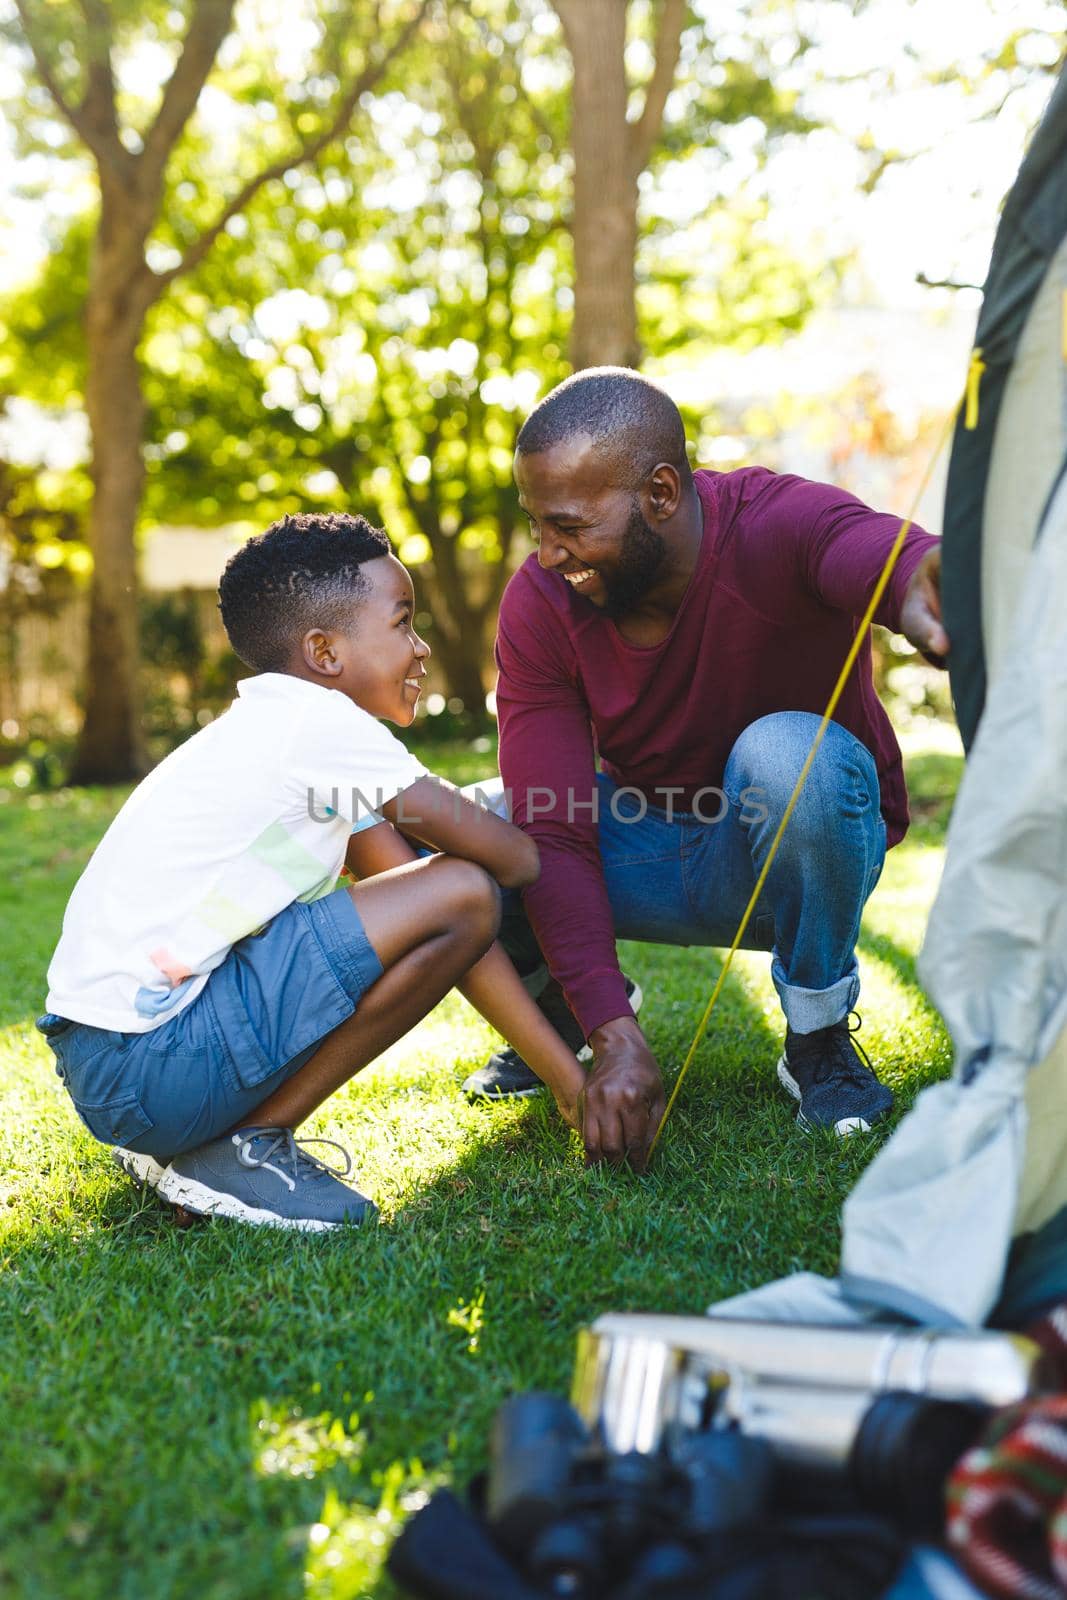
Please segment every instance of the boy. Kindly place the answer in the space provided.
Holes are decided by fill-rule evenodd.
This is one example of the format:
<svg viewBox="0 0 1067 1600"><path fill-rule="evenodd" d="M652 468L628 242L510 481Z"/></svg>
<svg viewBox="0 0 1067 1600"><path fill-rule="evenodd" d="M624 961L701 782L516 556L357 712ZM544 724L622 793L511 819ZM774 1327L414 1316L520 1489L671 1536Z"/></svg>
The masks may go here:
<svg viewBox="0 0 1067 1600"><path fill-rule="evenodd" d="M48 1013L38 1021L81 1118L131 1175L189 1210L315 1232L374 1215L373 1205L340 1175L301 1146L293 1132L331 1093L412 1027L456 984L542 1075L572 1127L584 1078L576 1059L530 1000L496 938L500 887L521 887L538 876L537 846L516 828L434 779L378 718L408 727L414 718L429 648L413 629L413 584L382 532L348 514L287 516L233 555L220 581L220 610L232 647L256 675L241 682L233 707L165 759L130 796L102 840L71 897L49 973ZM421 858L404 834L441 853ZM346 861L358 884L335 887Z"/></svg>

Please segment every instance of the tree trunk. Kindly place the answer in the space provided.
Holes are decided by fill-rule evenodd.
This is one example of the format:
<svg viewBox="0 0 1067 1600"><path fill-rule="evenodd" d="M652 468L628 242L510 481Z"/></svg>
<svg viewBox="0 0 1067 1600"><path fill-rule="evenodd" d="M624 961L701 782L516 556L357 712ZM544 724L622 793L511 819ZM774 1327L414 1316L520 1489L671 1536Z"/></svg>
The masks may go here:
<svg viewBox="0 0 1067 1600"><path fill-rule="evenodd" d="M478 720L486 716L482 663L484 657L485 615L483 609L472 601L455 540L444 534L435 518L427 516L422 519L423 530L430 540L435 587L444 604L444 616L439 609L434 633L435 647L451 693L463 700L465 709Z"/></svg>
<svg viewBox="0 0 1067 1600"><path fill-rule="evenodd" d="M572 228L575 257L575 302L570 354L575 369L599 364L633 366L639 362L635 302L635 257L637 241L637 182L627 120L628 89L625 66L627 0L555 0L573 62L572 147L574 166L574 198Z"/></svg>
<svg viewBox="0 0 1067 1600"><path fill-rule="evenodd" d="M94 494L90 519L90 540L94 563L90 595L85 716L69 781L75 784L122 782L140 776L148 769L140 716L138 614L134 535L144 475L142 448L145 409L136 350L143 323L143 308L91 293L87 311L88 376L85 403L90 426Z"/></svg>

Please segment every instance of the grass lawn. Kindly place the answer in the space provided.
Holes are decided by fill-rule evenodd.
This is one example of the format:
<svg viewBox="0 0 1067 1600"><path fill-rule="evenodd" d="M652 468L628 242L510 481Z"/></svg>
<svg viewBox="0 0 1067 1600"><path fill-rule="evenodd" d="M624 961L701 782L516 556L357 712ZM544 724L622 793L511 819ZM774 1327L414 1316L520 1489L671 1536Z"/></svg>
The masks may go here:
<svg viewBox="0 0 1067 1600"><path fill-rule="evenodd" d="M798 1268L835 1270L839 1204L880 1139L841 1144L799 1135L773 1073L783 1027L763 956L739 957L648 1178L583 1170L576 1141L544 1104L472 1109L458 1094L460 1078L483 1058L496 1035L456 997L328 1103L311 1128L352 1148L363 1186L379 1200L383 1225L364 1234L306 1238L219 1222L181 1230L155 1199L140 1199L74 1117L32 1024L67 894L122 795L112 790L23 795L4 792L0 812L0 904L7 936L0 986L0 1594L38 1599L343 1600L394 1594L379 1568L400 1519L435 1484L464 1481L483 1465L488 1420L514 1389L568 1386L575 1329L605 1309L699 1312L711 1301ZM945 819L961 763L952 752L916 751L908 763L918 825L890 858L865 921L862 943L864 1043L904 1108L950 1061L946 1035L916 983L914 961L939 869ZM644 1024L670 1081L680 1064L719 968L715 952L627 945L622 960L646 991ZM424 751L436 768L464 782L494 769L491 750Z"/></svg>

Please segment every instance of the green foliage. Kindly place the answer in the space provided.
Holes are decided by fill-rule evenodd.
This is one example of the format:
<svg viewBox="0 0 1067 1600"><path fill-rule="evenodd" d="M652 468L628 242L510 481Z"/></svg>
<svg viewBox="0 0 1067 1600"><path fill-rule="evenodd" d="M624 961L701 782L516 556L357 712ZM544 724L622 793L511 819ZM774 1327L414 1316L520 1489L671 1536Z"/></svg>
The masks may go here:
<svg viewBox="0 0 1067 1600"><path fill-rule="evenodd" d="M228 647L209 652L205 639L202 595L188 590L142 595L140 602L141 675L143 699L142 722L151 756L158 760L228 707L234 696L237 680L248 671Z"/></svg>
<svg viewBox="0 0 1067 1600"><path fill-rule="evenodd" d="M91 242L95 219L88 213L71 219L65 228L57 232L55 248L46 258L36 279L0 307L0 388L6 395L14 394L59 411L84 396L86 352L82 316L87 291Z"/></svg>
<svg viewBox="0 0 1067 1600"><path fill-rule="evenodd" d="M479 675L490 621L519 533L510 467L515 431L540 388L562 376L568 297L560 291L564 170L542 139L514 57L477 14L450 7L412 65L413 91L385 93L368 108L367 134L347 140L344 155L299 182L280 213L271 194L251 209L244 238L226 238L190 283L156 311L144 345L151 421L146 507L151 514L212 521L237 511L258 526L289 509L355 504L388 526L406 562L425 569L423 587L435 593L431 635L455 690L471 705L481 705Z"/></svg>
<svg viewBox="0 0 1067 1600"><path fill-rule="evenodd" d="M54 471L36 471L0 459L0 597L0 603L10 620L30 609L51 611L69 595L74 578L87 572L90 561L82 539L84 483Z"/></svg>
<svg viewBox="0 0 1067 1600"><path fill-rule="evenodd" d="M179 671L191 680L199 671L204 653L203 631L195 594L191 591L146 596L142 598L140 621L142 640L142 659L151 666Z"/></svg>

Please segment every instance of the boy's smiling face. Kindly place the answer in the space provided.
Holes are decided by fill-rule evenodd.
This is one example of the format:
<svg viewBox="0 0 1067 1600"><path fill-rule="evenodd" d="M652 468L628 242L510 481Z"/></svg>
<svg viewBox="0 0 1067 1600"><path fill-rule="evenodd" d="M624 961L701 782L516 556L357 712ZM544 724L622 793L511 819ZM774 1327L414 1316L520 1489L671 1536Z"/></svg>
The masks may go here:
<svg viewBox="0 0 1067 1600"><path fill-rule="evenodd" d="M341 691L369 714L406 728L414 719L430 649L413 628L414 592L409 573L396 558L390 555L366 562L361 569L367 588L353 600L350 618L343 628L309 630L302 643L304 677Z"/></svg>

